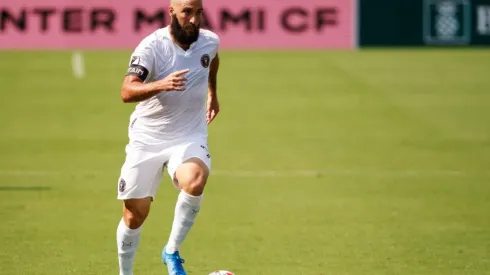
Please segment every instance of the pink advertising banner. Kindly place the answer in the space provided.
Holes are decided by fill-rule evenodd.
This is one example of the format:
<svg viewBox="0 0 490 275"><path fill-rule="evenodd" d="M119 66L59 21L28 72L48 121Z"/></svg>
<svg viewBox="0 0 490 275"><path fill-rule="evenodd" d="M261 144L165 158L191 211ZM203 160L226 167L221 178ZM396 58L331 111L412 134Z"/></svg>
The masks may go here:
<svg viewBox="0 0 490 275"><path fill-rule="evenodd" d="M83 49L134 48L140 40L158 28L166 26L169 21L168 5L170 0L144 0L140 1L118 0L2 0L0 4L0 49L67 49L74 48ZM201 27L215 32L220 36L222 48L245 49L307 48L311 49L334 48L354 48L355 42L356 0L223 0L204 0L204 12Z"/></svg>

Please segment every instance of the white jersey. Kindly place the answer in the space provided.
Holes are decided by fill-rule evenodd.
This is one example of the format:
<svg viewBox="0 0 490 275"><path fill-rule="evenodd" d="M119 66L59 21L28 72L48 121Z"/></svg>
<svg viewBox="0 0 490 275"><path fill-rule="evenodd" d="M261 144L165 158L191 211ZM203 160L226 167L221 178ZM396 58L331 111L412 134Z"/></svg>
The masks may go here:
<svg viewBox="0 0 490 275"><path fill-rule="evenodd" d="M206 104L208 89L208 80L210 65L217 53L219 46L219 37L214 33L207 30L201 30L197 41L186 51L174 43L170 35L169 27L159 29L148 36L139 44L131 56L130 67L127 74L136 75L146 83L163 79L172 73L180 70L189 69L190 71L182 76L187 78L185 85L185 91L179 91L161 92L154 96L137 104L135 109L131 116L130 128L135 128L130 133L130 138L150 143L155 143L177 139L189 136L196 136L207 137Z"/></svg>

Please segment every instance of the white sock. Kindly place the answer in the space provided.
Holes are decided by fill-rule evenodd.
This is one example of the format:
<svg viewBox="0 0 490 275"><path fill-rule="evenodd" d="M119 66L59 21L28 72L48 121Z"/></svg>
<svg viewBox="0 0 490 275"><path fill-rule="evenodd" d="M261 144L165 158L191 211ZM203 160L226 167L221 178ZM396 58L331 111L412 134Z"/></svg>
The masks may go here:
<svg viewBox="0 0 490 275"><path fill-rule="evenodd" d="M198 196L193 196L181 191L178 197L175 210L174 219L170 236L169 240L166 247L166 252L171 254L179 250L180 246L186 237L191 228L194 223L198 213L199 212L203 197L202 195Z"/></svg>
<svg viewBox="0 0 490 275"><path fill-rule="evenodd" d="M133 264L135 256L136 251L140 240L141 227L137 229L132 230L126 226L122 218L117 229L117 241L118 253L119 261L120 275L133 275Z"/></svg>

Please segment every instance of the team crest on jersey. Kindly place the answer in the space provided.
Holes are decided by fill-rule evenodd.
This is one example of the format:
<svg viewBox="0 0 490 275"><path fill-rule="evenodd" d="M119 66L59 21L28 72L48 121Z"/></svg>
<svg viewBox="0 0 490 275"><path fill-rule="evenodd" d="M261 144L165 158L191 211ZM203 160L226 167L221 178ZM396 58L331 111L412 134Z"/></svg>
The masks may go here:
<svg viewBox="0 0 490 275"><path fill-rule="evenodd" d="M204 54L201 58L201 65L205 68L209 67L210 61L210 56L208 54Z"/></svg>
<svg viewBox="0 0 490 275"><path fill-rule="evenodd" d="M119 182L119 192L123 192L125 191L126 183L124 179L122 177Z"/></svg>

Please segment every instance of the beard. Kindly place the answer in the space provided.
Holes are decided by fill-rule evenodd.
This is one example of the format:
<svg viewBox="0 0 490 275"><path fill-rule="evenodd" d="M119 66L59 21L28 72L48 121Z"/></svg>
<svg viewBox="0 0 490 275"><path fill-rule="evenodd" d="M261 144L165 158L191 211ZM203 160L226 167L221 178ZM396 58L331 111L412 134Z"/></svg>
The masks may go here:
<svg viewBox="0 0 490 275"><path fill-rule="evenodd" d="M176 15L172 15L171 24L171 30L174 37L177 42L184 45L189 45L193 43L198 40L200 26L190 23L188 23L184 25L180 25L177 19Z"/></svg>

